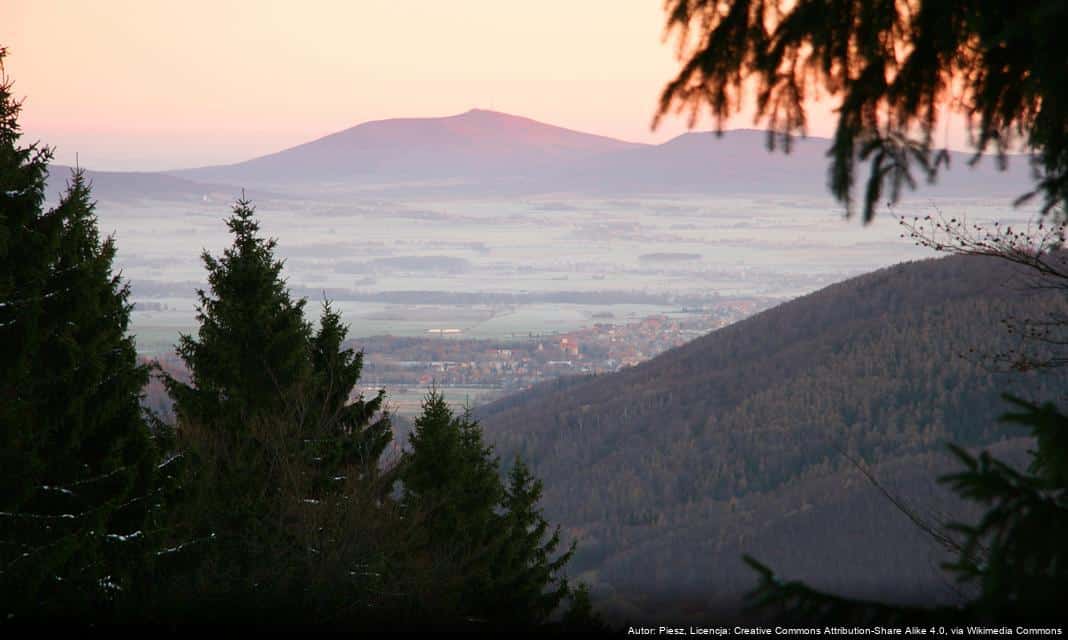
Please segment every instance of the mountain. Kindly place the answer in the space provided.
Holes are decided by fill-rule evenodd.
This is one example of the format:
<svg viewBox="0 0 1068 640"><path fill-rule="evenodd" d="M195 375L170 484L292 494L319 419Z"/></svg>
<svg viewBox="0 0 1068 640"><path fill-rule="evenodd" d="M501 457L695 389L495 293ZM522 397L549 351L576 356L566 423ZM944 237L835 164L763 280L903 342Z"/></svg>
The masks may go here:
<svg viewBox="0 0 1068 640"><path fill-rule="evenodd" d="M1006 406L998 395L1005 390L1036 400L1059 399L1068 377L1064 370L1045 374L992 372L969 354L998 354L1018 346L1001 323L1008 317L1036 317L1068 311L1062 295L1027 288L1021 270L996 259L957 257L902 264L839 283L731 325L644 363L609 375L564 379L480 408L477 415L505 461L521 454L546 482L546 513L581 541L576 565L602 591L631 604L654 593L668 599L734 607L755 578L739 559L747 551L774 561L788 576L855 595L915 601L950 597L937 568L943 555L853 469L844 452L902 480L901 492L922 509L966 517L960 506L933 486L933 479L951 467L936 454L947 440L976 448L1021 435L1019 430L995 422ZM1027 443L1003 444L1019 455Z"/></svg>
<svg viewBox="0 0 1068 640"><path fill-rule="evenodd" d="M711 132L694 132L683 134L660 145L651 145L609 154L602 154L579 162L556 178L556 190L609 193L782 194L826 195L830 162L827 156L832 141L818 137L794 139L789 154L778 149L770 153L767 148L767 131L739 128L719 134ZM1030 188L1030 168L1024 157L1012 157L1006 170L1001 172L992 158L984 158L975 166L970 166L971 154L951 151L949 170L943 170L936 184L923 186L921 195L961 195L999 197L1009 202ZM862 164L857 171L858 185L868 178L868 167ZM918 172L914 177L921 186L925 180Z"/></svg>
<svg viewBox="0 0 1068 640"><path fill-rule="evenodd" d="M535 174L548 173L594 155L637 148L641 145L557 127L526 118L492 111L474 109L455 116L432 118L402 118L367 122L304 144L237 164L171 172L178 176L200 180L218 180L246 184L341 184L369 186L403 183L459 184L514 180L525 181Z"/></svg>
<svg viewBox="0 0 1068 640"><path fill-rule="evenodd" d="M305 144L237 164L166 172L89 171L97 198L114 201L159 200L232 200L244 187L255 198L295 196L329 200L359 192L387 193L393 196L501 196L569 193L604 197L668 194L734 195L777 193L829 198L826 188L828 139L814 137L796 140L790 154L767 152L765 131L745 129L723 133L697 132L684 134L659 145L636 144L562 128L524 118L490 111L474 110L453 117L393 119L365 123ZM998 198L1008 203L1030 188L1030 169L1024 157L1011 158L1007 172L997 170L993 159L985 158L975 167L969 166L970 154L951 152L951 169L943 172L936 185L923 187L920 196L944 195ZM71 168L53 164L49 195L59 192ZM862 181L867 174L863 166L858 173Z"/></svg>
<svg viewBox="0 0 1068 640"><path fill-rule="evenodd" d="M258 186L330 198L331 193L373 192L446 196L479 196L568 192L605 195L654 193L789 193L826 195L829 140L824 138L797 139L789 154L767 152L767 131L750 129L729 130L722 136L705 132L689 132L662 144L638 144L589 134L499 112L475 109L445 118L409 118L367 122L279 152L230 165L174 171L170 174L196 181ZM988 158L974 168L969 166L970 154L951 153L951 170L943 173L937 186L925 188L926 193L1014 199L1029 188L1031 176L1025 158L1015 158L1004 173ZM866 168L860 167L859 180L866 176Z"/></svg>
<svg viewBox="0 0 1068 640"><path fill-rule="evenodd" d="M727 131L723 136L706 132L687 133L659 145L637 144L563 128L514 115L476 109L454 116L434 118L402 118L368 122L279 152L235 164L174 171L170 174L191 180L255 186L319 196L371 191L410 195L524 195L560 192L599 195L683 193L709 194L788 193L826 196L829 139L813 137L796 140L790 154L767 152L765 131L746 129ZM989 158L969 168L970 153L951 153L951 170L944 173L936 187L925 187L924 195L998 196L1010 201L1027 190L1031 184L1028 163L1016 157L1002 173ZM859 168L858 181L867 176L866 167Z"/></svg>
<svg viewBox="0 0 1068 640"><path fill-rule="evenodd" d="M746 192L751 193L784 192L799 193L823 192L827 162L824 154L829 141L822 138L809 138L797 141L790 154L767 152L765 131L741 129L718 135L711 132L694 132L683 134L664 143L588 159L571 169L566 179L577 190L599 189L604 191L649 192L677 191L699 193L713 192L726 193Z"/></svg>

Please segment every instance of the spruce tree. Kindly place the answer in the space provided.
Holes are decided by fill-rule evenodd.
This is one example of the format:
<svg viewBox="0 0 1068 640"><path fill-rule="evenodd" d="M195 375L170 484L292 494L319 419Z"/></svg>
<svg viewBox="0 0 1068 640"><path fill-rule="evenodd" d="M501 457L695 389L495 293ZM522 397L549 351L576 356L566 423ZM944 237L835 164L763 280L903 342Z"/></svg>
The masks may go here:
<svg viewBox="0 0 1068 640"><path fill-rule="evenodd" d="M235 438L247 437L251 428L264 418L284 418L292 423L293 435L301 437L324 469L360 462L372 471L392 436L388 413L383 412L384 390L369 400L352 395L363 368L363 353L342 347L348 333L338 313L326 301L317 331L304 319L305 298L292 299L282 274L283 262L274 257L275 240L261 237L252 202L243 198L237 201L227 222L234 242L218 259L206 252L202 255L211 291L198 290L198 336L182 335L176 349L192 375L188 384L164 373L164 380L174 400L179 423L231 434Z"/></svg>
<svg viewBox="0 0 1068 640"><path fill-rule="evenodd" d="M292 298L282 274L284 263L273 255L277 241L261 236L252 203L241 197L227 222L234 240L220 257L202 254L211 291L198 290L198 334L181 336L177 350L191 374L188 384L164 373L164 381L175 403L177 445L189 458L183 483L185 499L176 518L176 547L190 550L169 560L206 602L231 602L226 615L263 615L283 601L296 608L314 589L307 574L311 567L300 521L327 503L343 510L351 493L375 485L379 459L392 436L388 414L383 411L384 391L369 400L352 395L362 369L362 353L342 348L348 330L327 302L317 331L304 318L306 299ZM320 543L336 545L343 532L322 531Z"/></svg>
<svg viewBox="0 0 1068 640"><path fill-rule="evenodd" d="M402 464L403 493L401 497L401 509L408 519L419 522L419 551L429 553L445 571L438 581L448 584L454 601L451 607L453 614L485 621L495 617L491 607L493 554L500 541L500 516L495 512L504 494L499 475L497 459L482 441L480 428L468 413L455 415L442 394L434 388L424 398L422 414L414 420L414 430L409 434L410 448Z"/></svg>
<svg viewBox="0 0 1068 640"><path fill-rule="evenodd" d="M438 542L446 541L458 555L480 555L495 531L499 530L495 510L505 493L499 477L498 461L490 447L484 444L480 427L469 413L456 415L440 392L431 389L424 400L422 413L414 420L414 428L409 437L411 450L404 463L403 477L404 491L402 502L409 511L423 511L427 537Z"/></svg>
<svg viewBox="0 0 1068 640"><path fill-rule="evenodd" d="M291 445L285 441L300 436L298 431L287 428L289 406L298 385L310 375L309 348L312 327L303 319L304 299L292 300L282 276L283 262L274 257L275 240L261 237L252 203L243 197L236 202L227 223L234 240L219 258L202 252L211 291L198 290L198 335L181 335L176 350L192 376L189 384L165 373L160 374L175 404L177 445L188 458L183 481L184 501L176 516L177 546L190 549L186 570L196 573L197 567L212 566L216 575L208 581L226 597L245 595L256 582L252 571L276 551L279 518L278 481L270 473L277 468L276 455ZM191 540L211 542L189 546Z"/></svg>
<svg viewBox="0 0 1068 640"><path fill-rule="evenodd" d="M175 403L175 410L180 420L209 423L215 426L240 430L242 424L265 412L277 412L285 408L290 392L311 374L308 350L312 329L304 318L305 299L293 300L282 277L283 262L274 257L275 239L261 238L252 203L243 197L236 202L227 223L234 242L218 259L205 250L202 260L207 270L211 293L197 290L199 331L197 337L182 335L176 350L192 374L192 384L187 384L170 377L164 379Z"/></svg>
<svg viewBox="0 0 1068 640"><path fill-rule="evenodd" d="M565 553L556 554L562 542L559 525L550 532L549 525L539 506L543 489L542 481L535 477L522 460L517 458L508 475L508 483L502 503L503 513L503 542L495 562L497 604L494 609L503 613L506 619L524 625L532 625L548 619L571 593L569 583L561 574L576 550L574 541Z"/></svg>
<svg viewBox="0 0 1068 640"><path fill-rule="evenodd" d="M519 460L509 473L507 486L501 479L499 462L491 447L484 443L480 426L468 410L456 416L439 391L431 390L424 401L422 414L416 419L402 473L403 487L402 510L421 522L427 546L454 569L450 580L456 587L458 612L490 623L522 628L543 625L572 592L567 581L560 575L573 553L574 547L554 557L561 543L559 527L551 532L538 506L543 486Z"/></svg>
<svg viewBox="0 0 1068 640"><path fill-rule="evenodd" d="M52 210L43 210L46 172L50 152L35 145L19 147L18 108L6 78L0 84L0 399L0 556L1 606L8 615L104 616L115 594L132 588L131 578L141 561L144 517L155 501L149 490L154 468L154 447L140 407L140 392L147 379L147 370L137 364L133 338L127 334L130 308L128 286L113 272L114 240L100 238L88 184L82 171L75 171L60 202Z"/></svg>
<svg viewBox="0 0 1068 640"><path fill-rule="evenodd" d="M308 437L310 455L320 470L319 488L327 490L345 480L339 470L349 468L363 468L369 479L378 473L378 462L393 436L389 414L383 411L385 393L382 389L372 398L366 401L361 395L349 401L363 369L363 352L342 347L348 330L342 323L340 316L327 301L323 306L319 329L313 337L311 345L311 355L313 376L306 420L312 430Z"/></svg>

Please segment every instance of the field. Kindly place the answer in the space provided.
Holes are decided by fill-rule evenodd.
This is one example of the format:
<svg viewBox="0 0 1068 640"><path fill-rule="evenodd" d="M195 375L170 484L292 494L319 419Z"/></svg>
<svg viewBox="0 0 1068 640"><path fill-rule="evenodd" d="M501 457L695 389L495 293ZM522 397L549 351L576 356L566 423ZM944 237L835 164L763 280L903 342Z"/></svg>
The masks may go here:
<svg viewBox="0 0 1068 640"><path fill-rule="evenodd" d="M466 337L504 338L569 331L598 322L619 322L702 306L727 295L786 299L882 266L932 255L902 239L894 217L885 214L869 226L845 218L827 197L650 197L624 200L574 199L560 196L513 201L500 199L394 202L377 201L323 202L275 198L257 202L263 233L276 238L292 291L308 297L312 316L325 294L341 309L354 337L385 334L424 335L433 330L451 330ZM230 210L227 201L205 197L201 202L100 202L98 213L102 230L115 232L119 248L118 264L133 286L133 327L141 353L168 351L179 333L195 328L195 290L205 281L200 252L220 253L229 242L224 220ZM1032 215L1029 211L1007 211L1004 205L957 199L952 205L920 199L900 205L894 213L909 216L942 213L978 220Z"/></svg>

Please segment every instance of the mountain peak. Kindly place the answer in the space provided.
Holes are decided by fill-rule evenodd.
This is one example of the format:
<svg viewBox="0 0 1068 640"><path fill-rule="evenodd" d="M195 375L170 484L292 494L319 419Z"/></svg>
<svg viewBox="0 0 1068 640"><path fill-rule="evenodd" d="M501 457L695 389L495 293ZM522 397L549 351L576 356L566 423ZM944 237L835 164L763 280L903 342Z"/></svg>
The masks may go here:
<svg viewBox="0 0 1068 640"><path fill-rule="evenodd" d="M464 112L455 116L447 117L444 119L454 119L474 121L495 121L506 122L510 121L519 122L535 122L543 125L547 127L554 127L554 125L545 124L526 117L488 109L476 108L472 108Z"/></svg>
<svg viewBox="0 0 1068 640"><path fill-rule="evenodd" d="M474 183L505 177L526 180L540 172L551 171L597 155L646 146L556 126L525 117L479 108L450 116L386 119L367 122L279 152L234 165L186 171L179 174L199 179L275 184L281 180L313 183L321 180L359 182L384 180L392 182L419 181L464 181Z"/></svg>

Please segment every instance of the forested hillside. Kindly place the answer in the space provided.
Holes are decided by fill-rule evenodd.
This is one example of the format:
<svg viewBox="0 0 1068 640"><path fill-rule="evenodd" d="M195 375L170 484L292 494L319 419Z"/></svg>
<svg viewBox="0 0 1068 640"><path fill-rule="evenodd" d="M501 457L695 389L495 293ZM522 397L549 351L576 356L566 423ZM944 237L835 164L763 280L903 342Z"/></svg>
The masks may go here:
<svg viewBox="0 0 1068 640"><path fill-rule="evenodd" d="M1000 260L956 257L898 265L837 284L715 332L643 364L612 375L564 380L485 407L480 413L489 436L506 458L518 452L546 479L546 511L584 540L579 568L599 569L604 584L642 583L646 593L684 587L701 553L690 548L682 555L671 550L682 529L688 541L718 539L727 528L738 530L738 517L726 517L741 501L769 514L768 507L786 495L796 496L791 509L814 509L851 499L832 495L820 480L852 468L843 451L874 464L937 451L947 441L976 446L1021 435L995 421L1005 407L998 394L1009 391L1034 400L1061 397L1064 373L996 372L984 365L984 357L1019 346L1003 325L1005 318L1043 315L1064 308L1063 295L1031 289L1023 273ZM850 580L850 549L844 549L840 567L824 575ZM902 519L885 500L868 494L865 511L872 505ZM934 567L929 557L912 549L900 557ZM823 526L809 530L822 544L836 536ZM815 541L784 536L779 541L810 549ZM893 539L877 546L885 558L896 557ZM938 465L927 465L922 476L935 477ZM864 566L852 575L872 575L870 562ZM867 531L870 513L854 525ZM903 577L898 585L917 584ZM694 575L690 588L703 581Z"/></svg>

